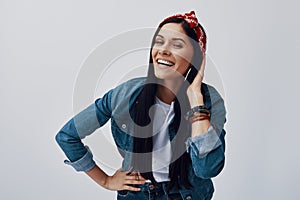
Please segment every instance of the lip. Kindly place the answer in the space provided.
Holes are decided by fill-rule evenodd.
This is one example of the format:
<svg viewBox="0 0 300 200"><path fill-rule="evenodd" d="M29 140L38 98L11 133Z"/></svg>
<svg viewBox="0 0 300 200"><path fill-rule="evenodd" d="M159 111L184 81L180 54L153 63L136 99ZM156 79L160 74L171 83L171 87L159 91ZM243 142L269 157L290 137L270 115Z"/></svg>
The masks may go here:
<svg viewBox="0 0 300 200"><path fill-rule="evenodd" d="M163 69L169 69L170 67L166 65L161 65L163 64L156 63L157 67Z"/></svg>
<svg viewBox="0 0 300 200"><path fill-rule="evenodd" d="M176 64L172 61L167 59L162 58L158 58L157 60L156 58L156 64L160 66L162 68L168 68L173 66Z"/></svg>

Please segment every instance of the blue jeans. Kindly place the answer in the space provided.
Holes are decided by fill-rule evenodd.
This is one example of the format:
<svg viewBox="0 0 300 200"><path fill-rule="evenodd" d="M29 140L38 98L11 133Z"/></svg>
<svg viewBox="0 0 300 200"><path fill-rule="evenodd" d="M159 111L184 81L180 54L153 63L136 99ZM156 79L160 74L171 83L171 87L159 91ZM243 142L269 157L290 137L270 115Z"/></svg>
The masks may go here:
<svg viewBox="0 0 300 200"><path fill-rule="evenodd" d="M139 185L135 187L141 187L141 191L137 192L125 190L118 191L117 196L117 200L192 200L192 199L191 195L181 193L180 191L172 191L168 192L167 190L167 186L168 182L162 182L155 186L151 183L146 183L143 185Z"/></svg>

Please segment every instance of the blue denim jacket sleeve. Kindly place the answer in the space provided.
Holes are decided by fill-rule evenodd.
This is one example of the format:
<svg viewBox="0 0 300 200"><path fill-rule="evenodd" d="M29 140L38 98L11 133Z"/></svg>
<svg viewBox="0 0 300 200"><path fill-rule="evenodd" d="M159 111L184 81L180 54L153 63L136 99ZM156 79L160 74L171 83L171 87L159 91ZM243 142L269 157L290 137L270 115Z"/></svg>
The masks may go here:
<svg viewBox="0 0 300 200"><path fill-rule="evenodd" d="M194 171L196 176L206 179L211 178L216 176L220 173L224 166L225 157L224 152L225 154L225 130L223 129L226 118L225 119L226 112L223 99L214 88L210 86L209 91L211 99L211 125L207 132L197 136L188 138L186 144L187 152L189 152L191 158Z"/></svg>
<svg viewBox="0 0 300 200"><path fill-rule="evenodd" d="M87 146L82 143L82 139L91 134L98 128L105 124L109 120L111 116L111 96L112 90L105 94L102 98L97 99L95 102L79 113L66 123L62 128L57 134L55 138L57 142L69 160L64 160L65 163L70 165L77 171L87 171L92 169L96 165L91 152Z"/></svg>

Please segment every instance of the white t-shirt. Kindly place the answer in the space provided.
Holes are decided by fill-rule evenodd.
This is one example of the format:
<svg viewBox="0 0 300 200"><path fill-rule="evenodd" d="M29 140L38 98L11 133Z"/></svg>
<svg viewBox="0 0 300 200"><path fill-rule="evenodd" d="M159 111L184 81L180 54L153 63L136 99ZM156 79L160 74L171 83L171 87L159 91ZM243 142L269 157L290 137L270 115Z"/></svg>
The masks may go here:
<svg viewBox="0 0 300 200"><path fill-rule="evenodd" d="M168 130L168 126L171 122L174 116L174 102L171 103L171 105L165 103L156 97L156 102L154 106L155 111L153 125L153 129L154 133L153 138L153 151L152 168L154 177L157 182L168 181L170 180L168 176L169 174L169 166L171 159L171 145Z"/></svg>

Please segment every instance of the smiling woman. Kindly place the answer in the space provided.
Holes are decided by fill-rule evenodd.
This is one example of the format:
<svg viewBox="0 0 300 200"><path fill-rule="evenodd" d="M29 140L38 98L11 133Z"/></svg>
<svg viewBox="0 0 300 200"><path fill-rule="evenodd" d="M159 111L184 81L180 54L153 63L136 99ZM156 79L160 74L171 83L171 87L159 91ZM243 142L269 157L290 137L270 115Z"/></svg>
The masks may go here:
<svg viewBox="0 0 300 200"><path fill-rule="evenodd" d="M212 199L214 188L211 178L217 176L224 167L225 135L224 126L226 113L223 100L217 91L211 86L203 82L203 78L205 66L206 36L204 29L198 22L194 12L189 13L174 15L162 21L154 35L151 46L148 71L147 77L135 78L124 83L109 91L96 101L65 124L56 136L56 140L68 158L65 162L73 167L78 171L83 171L97 183L106 189L118 191L118 200L151 199ZM123 160L122 167L111 176L107 175L95 162L92 154L88 147L83 144L82 139L104 125L111 118L111 128L113 137ZM132 120L128 120L128 111Z"/></svg>
<svg viewBox="0 0 300 200"><path fill-rule="evenodd" d="M168 23L162 27L155 39L154 45L152 51L152 55L155 74L157 78L162 79L173 79L174 82L177 78L182 78L182 76L187 70L191 62L192 57L194 52L193 51L193 47L188 36L185 33L183 29L181 24L173 23Z"/></svg>

